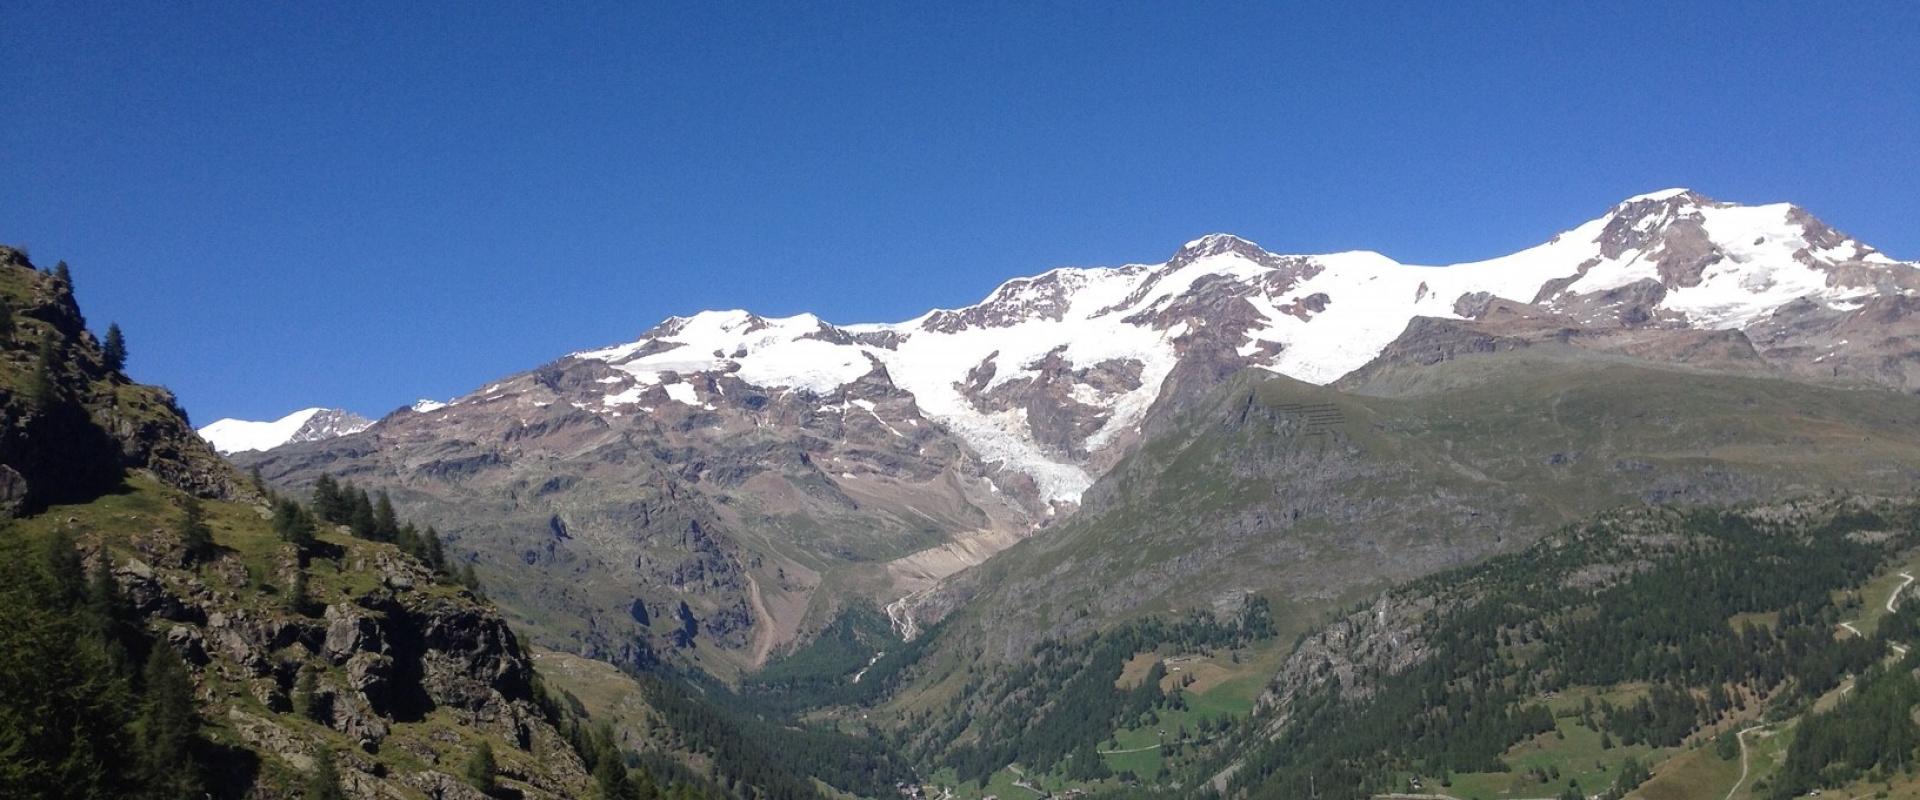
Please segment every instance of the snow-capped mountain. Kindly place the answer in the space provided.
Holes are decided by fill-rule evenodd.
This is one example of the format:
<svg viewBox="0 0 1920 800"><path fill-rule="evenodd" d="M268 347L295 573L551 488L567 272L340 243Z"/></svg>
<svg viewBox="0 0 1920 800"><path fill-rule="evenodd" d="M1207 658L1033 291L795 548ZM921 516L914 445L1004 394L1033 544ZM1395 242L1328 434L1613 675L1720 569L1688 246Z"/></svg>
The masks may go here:
<svg viewBox="0 0 1920 800"><path fill-rule="evenodd" d="M199 435L222 453L267 450L290 443L322 440L359 432L372 425L373 421L348 411L315 407L301 410L273 421L253 421L223 418L198 429Z"/></svg>
<svg viewBox="0 0 1920 800"><path fill-rule="evenodd" d="M1797 304L1828 314L1858 311L1873 297L1912 298L1920 283L1914 264L1895 261L1787 204L1745 206L1716 202L1688 190L1674 189L1630 198L1600 217L1537 246L1502 258L1443 266L1408 265L1371 251L1280 256L1232 235L1215 234L1189 242L1162 264L1052 271L1006 282L976 306L934 311L902 323L834 326L811 315L768 319L742 311L717 311L670 319L631 343L572 354L571 361L600 361L612 367L601 396L571 399L576 407L603 414L646 413L666 403L711 409L713 389L700 376L730 376L759 389L824 396L880 370L928 417L954 432L985 459L1033 476L1048 500L1071 502L1090 484L1100 452L1134 432L1168 376L1189 352L1211 347L1232 352L1227 360L1319 384L1332 382L1375 359L1416 317L1473 318L1495 297L1530 305L1584 327L1654 326L1742 331L1765 326L1781 308Z"/></svg>
<svg viewBox="0 0 1920 800"><path fill-rule="evenodd" d="M551 618L591 619L590 631L555 632L552 644L643 665L654 615L683 601L715 648L696 654L753 665L800 636L818 596L854 592L886 604L923 590L1057 520L1155 427L1248 367L1323 385L1402 361L1415 364L1540 342L1809 378L1920 388L1920 270L1838 233L1792 205L1739 206L1672 189L1629 199L1543 244L1499 259L1443 266L1405 265L1377 252L1281 255L1229 234L1202 236L1155 264L1059 269L1006 282L979 303L894 323L835 325L810 315L768 319L745 311L711 311L666 320L627 343L574 353L456 399L392 414L357 435L287 446L243 459L279 485L298 488L327 472L391 491L451 531L461 549L497 567Z"/></svg>

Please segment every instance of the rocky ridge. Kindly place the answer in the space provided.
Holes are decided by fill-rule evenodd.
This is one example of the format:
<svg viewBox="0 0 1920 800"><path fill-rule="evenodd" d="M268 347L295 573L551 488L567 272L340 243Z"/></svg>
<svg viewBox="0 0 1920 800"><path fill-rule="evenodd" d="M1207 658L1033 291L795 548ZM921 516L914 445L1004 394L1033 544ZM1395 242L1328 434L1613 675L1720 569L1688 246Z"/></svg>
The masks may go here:
<svg viewBox="0 0 1920 800"><path fill-rule="evenodd" d="M126 469L142 470L171 485L211 500L253 497L253 489L194 434L173 395L163 388L138 384L107 364L99 342L88 329L68 282L39 269L19 250L0 245L0 301L9 309L10 329L0 333L0 518L31 512L50 504L88 498L115 487ZM35 385L45 386L44 396L36 396Z"/></svg>
<svg viewBox="0 0 1920 800"><path fill-rule="evenodd" d="M311 408L298 411L274 421L260 422L228 418L218 420L196 431L221 453L266 450L286 444L322 440L359 432L374 424L372 420L342 409Z"/></svg>
<svg viewBox="0 0 1920 800"><path fill-rule="evenodd" d="M1281 256L1229 234L1197 238L1160 264L1061 269L1004 283L980 303L888 325L834 325L808 315L772 319L737 310L671 318L627 344L572 354L429 410L396 412L363 433L246 456L278 484L300 488L326 470L405 495L496 570L503 600L551 646L638 663L668 639L653 625L687 602L697 635L674 643L709 642L727 663L753 665L805 635L842 602L889 603L924 591L990 551L926 572L904 566L965 540L1013 543L1078 508L1095 479L1249 368L1317 384L1362 382L1397 363L1428 365L1457 356L1549 344L1701 368L1906 388L1919 356L1905 311L1920 291L1919 273L1788 205L1740 206L1676 189L1632 198L1542 245L1499 259L1440 267L1409 266L1372 252ZM1366 391L1412 391L1380 376Z"/></svg>

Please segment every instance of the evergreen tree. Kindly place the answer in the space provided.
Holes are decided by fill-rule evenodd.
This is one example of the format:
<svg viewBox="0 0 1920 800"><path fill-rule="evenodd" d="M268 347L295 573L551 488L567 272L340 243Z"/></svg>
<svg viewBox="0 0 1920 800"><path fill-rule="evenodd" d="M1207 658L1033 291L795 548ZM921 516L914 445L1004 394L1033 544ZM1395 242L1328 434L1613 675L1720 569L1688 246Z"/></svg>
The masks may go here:
<svg viewBox="0 0 1920 800"><path fill-rule="evenodd" d="M127 354L126 344L123 333L117 323L111 323L106 332L103 345L103 360L107 370L118 373L124 371Z"/></svg>
<svg viewBox="0 0 1920 800"><path fill-rule="evenodd" d="M468 782L483 793L492 794L497 788L497 765L490 742L482 741L479 746L472 751L466 764L465 773Z"/></svg>
<svg viewBox="0 0 1920 800"><path fill-rule="evenodd" d="M203 560L214 552L214 543L210 527L205 522L203 505L199 499L190 495L183 501L183 518L179 531L190 561Z"/></svg>
<svg viewBox="0 0 1920 800"><path fill-rule="evenodd" d="M623 765L612 759L598 759L592 770L601 800L632 800L633 796L627 777L627 771Z"/></svg>
<svg viewBox="0 0 1920 800"><path fill-rule="evenodd" d="M354 537L369 540L377 540L377 520L372 503L366 492L357 490L354 494L349 526Z"/></svg>
<svg viewBox="0 0 1920 800"><path fill-rule="evenodd" d="M313 771L308 775L306 800L347 800L331 748L323 745L315 756Z"/></svg>
<svg viewBox="0 0 1920 800"><path fill-rule="evenodd" d="M61 529L45 539L41 556L46 575L50 580L46 597L56 609L67 610L77 607L88 592L88 579L82 558L70 534Z"/></svg>
<svg viewBox="0 0 1920 800"><path fill-rule="evenodd" d="M53 277L70 292L73 286L70 269L68 265L63 259L57 262L53 272Z"/></svg>
<svg viewBox="0 0 1920 800"><path fill-rule="evenodd" d="M57 590L46 558L29 548L24 536L0 536L0 797L120 797L126 778L127 729L132 717L125 684L73 612L56 594L71 594L70 590Z"/></svg>
<svg viewBox="0 0 1920 800"><path fill-rule="evenodd" d="M442 541L435 528L429 525L424 537L423 545L424 551L423 560L437 572L445 572L447 567Z"/></svg>
<svg viewBox="0 0 1920 800"><path fill-rule="evenodd" d="M136 628L132 610L112 575L113 565L110 557L103 555L101 566L93 572L86 589L85 612L81 617L83 627L98 647L111 671L117 674L125 673L129 667L126 645Z"/></svg>
<svg viewBox="0 0 1920 800"><path fill-rule="evenodd" d="M316 534L312 518L293 500L282 500L275 508L272 524L277 535L283 540L293 544L303 552L310 548L314 543Z"/></svg>
<svg viewBox="0 0 1920 800"><path fill-rule="evenodd" d="M395 542L406 552L423 562L431 566L423 534L413 523L409 522L400 526Z"/></svg>
<svg viewBox="0 0 1920 800"><path fill-rule="evenodd" d="M0 298L0 337L11 338L16 329L16 325L11 304Z"/></svg>
<svg viewBox="0 0 1920 800"><path fill-rule="evenodd" d="M59 360L57 345L53 333L49 332L42 339L39 345L28 389L28 397L35 407L43 409L53 405L59 398L59 389L55 374Z"/></svg>
<svg viewBox="0 0 1920 800"><path fill-rule="evenodd" d="M148 796L160 800L201 796L198 770L191 751L199 720L194 709L193 685L185 664L171 647L160 645L152 648L143 673L145 691L137 724L136 753L138 774Z"/></svg>
<svg viewBox="0 0 1920 800"><path fill-rule="evenodd" d="M349 521L351 509L341 492L341 486L329 475L323 474L316 480L312 493L312 506L314 514L324 521L332 523L345 523Z"/></svg>
<svg viewBox="0 0 1920 800"><path fill-rule="evenodd" d="M311 604L308 573L304 567L296 565L285 600L285 606L288 611L297 614L303 615L307 614Z"/></svg>
<svg viewBox="0 0 1920 800"><path fill-rule="evenodd" d="M378 493L377 501L374 506L374 539L378 541L394 542L398 537L400 527L397 518L397 514L388 494L383 490Z"/></svg>

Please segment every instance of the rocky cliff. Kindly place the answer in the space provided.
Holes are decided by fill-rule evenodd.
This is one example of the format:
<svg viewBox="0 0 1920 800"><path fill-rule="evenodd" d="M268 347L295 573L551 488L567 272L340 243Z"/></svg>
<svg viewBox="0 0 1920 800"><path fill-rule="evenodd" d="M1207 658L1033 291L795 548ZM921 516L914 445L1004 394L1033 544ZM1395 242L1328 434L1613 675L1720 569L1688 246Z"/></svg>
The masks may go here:
<svg viewBox="0 0 1920 800"><path fill-rule="evenodd" d="M18 250L0 246L0 302L7 306L8 330L0 331L0 517L32 511L53 503L84 500L114 489L128 470L143 471L166 483L202 497L230 499L251 496L254 491L195 434L172 395L162 388L137 384L107 364L100 343L87 328L68 279L38 269Z"/></svg>

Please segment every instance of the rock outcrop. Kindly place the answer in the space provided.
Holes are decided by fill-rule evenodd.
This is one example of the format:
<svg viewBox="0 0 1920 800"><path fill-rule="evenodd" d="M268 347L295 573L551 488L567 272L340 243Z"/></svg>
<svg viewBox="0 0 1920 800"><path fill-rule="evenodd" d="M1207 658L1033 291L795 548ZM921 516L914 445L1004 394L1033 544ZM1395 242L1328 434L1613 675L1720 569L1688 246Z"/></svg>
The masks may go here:
<svg viewBox="0 0 1920 800"><path fill-rule="evenodd" d="M0 246L0 299L7 307L12 329L0 333L0 359L5 361L7 378L0 381L0 517L30 512L54 503L83 502L116 488L128 470L142 470L171 485L209 499L249 497L253 489L193 432L172 394L161 388L136 384L107 364L100 345L88 328L66 280L38 269L19 250Z"/></svg>

